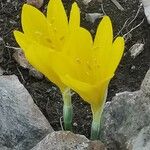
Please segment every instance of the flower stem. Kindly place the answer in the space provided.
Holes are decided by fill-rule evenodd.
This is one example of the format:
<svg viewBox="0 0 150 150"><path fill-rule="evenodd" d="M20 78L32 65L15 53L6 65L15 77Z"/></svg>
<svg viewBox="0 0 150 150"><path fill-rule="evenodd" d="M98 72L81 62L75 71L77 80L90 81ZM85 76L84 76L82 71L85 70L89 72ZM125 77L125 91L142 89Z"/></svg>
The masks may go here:
<svg viewBox="0 0 150 150"><path fill-rule="evenodd" d="M93 117L91 131L91 140L97 140L99 138L100 130L100 125L101 115L102 111L100 110L99 110L93 114Z"/></svg>
<svg viewBox="0 0 150 150"><path fill-rule="evenodd" d="M63 94L63 99L64 103L63 108L63 117L65 130L73 131L72 130L72 123L73 109L71 101L71 96L70 89L66 89L63 93L62 96Z"/></svg>
<svg viewBox="0 0 150 150"><path fill-rule="evenodd" d="M102 103L99 107L96 108L98 109L92 109L97 107L93 107L91 104L91 106L93 117L91 129L91 140L98 140L99 139L100 131L101 125L100 127L101 123L101 118L104 107L104 105L106 101L107 94L107 90L106 90Z"/></svg>

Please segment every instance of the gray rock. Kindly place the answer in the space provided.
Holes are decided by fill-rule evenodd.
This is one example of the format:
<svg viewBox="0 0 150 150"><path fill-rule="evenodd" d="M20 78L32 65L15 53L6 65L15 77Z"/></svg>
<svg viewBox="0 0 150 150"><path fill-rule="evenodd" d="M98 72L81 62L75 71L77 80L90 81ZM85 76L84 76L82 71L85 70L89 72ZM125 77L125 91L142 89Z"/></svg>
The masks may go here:
<svg viewBox="0 0 150 150"><path fill-rule="evenodd" d="M150 24L150 1L148 0L141 0L143 5L145 14L147 18L148 23Z"/></svg>
<svg viewBox="0 0 150 150"><path fill-rule="evenodd" d="M138 150L150 150L150 139L149 141L150 137L150 126L144 128L138 133L139 134L128 141L131 143L127 143L127 149ZM148 138L148 142L147 140Z"/></svg>
<svg viewBox="0 0 150 150"><path fill-rule="evenodd" d="M4 46L4 42L2 38L0 36L0 64L3 60L3 54Z"/></svg>
<svg viewBox="0 0 150 150"><path fill-rule="evenodd" d="M88 140L85 136L76 134L71 133L73 132L65 131L57 131L59 132L54 132L50 134L49 134L39 143L31 150L106 150L104 144L99 141L92 141Z"/></svg>
<svg viewBox="0 0 150 150"><path fill-rule="evenodd" d="M96 19L97 19L101 18L105 15L101 13L87 13L85 17L86 17L86 20L92 23L94 23Z"/></svg>
<svg viewBox="0 0 150 150"><path fill-rule="evenodd" d="M31 67L29 71L29 75L36 78L40 80L41 79L43 79L44 75L35 69L36 68Z"/></svg>
<svg viewBox="0 0 150 150"><path fill-rule="evenodd" d="M142 43L137 43L133 45L129 50L131 54L131 57L135 58L136 57L140 54L141 54L144 49L144 44Z"/></svg>
<svg viewBox="0 0 150 150"><path fill-rule="evenodd" d="M150 70L149 70L146 75L141 87L142 88L138 91L132 92L126 92L120 93L115 96L111 102L106 103L105 110L104 108L102 123L101 138L102 140L110 149L115 150L149 150L150 148L150 95L146 94L150 92Z"/></svg>
<svg viewBox="0 0 150 150"><path fill-rule="evenodd" d="M16 48L16 49L13 47L9 47L12 48L16 51L13 53L13 57L15 60L21 67L29 69L29 75L38 79L42 79L44 77L42 73L41 73L31 66L31 65L27 60L25 57L24 53L21 48Z"/></svg>
<svg viewBox="0 0 150 150"><path fill-rule="evenodd" d="M91 2L93 1L94 2L98 2L102 3L103 0L78 0L85 5L87 5Z"/></svg>
<svg viewBox="0 0 150 150"><path fill-rule="evenodd" d="M82 2L86 5L87 5L93 0L82 0Z"/></svg>
<svg viewBox="0 0 150 150"><path fill-rule="evenodd" d="M0 66L0 76L3 75L4 71Z"/></svg>
<svg viewBox="0 0 150 150"><path fill-rule="evenodd" d="M24 53L21 48L16 48L18 49L14 49L15 51L12 56L13 56L13 57L15 60L21 67L29 69L33 67L29 64L29 63L25 57Z"/></svg>
<svg viewBox="0 0 150 150"><path fill-rule="evenodd" d="M144 80L143 81L141 87L142 92L143 90L143 94L144 92L145 94L150 96L150 70L149 70L146 75Z"/></svg>
<svg viewBox="0 0 150 150"><path fill-rule="evenodd" d="M43 6L44 0L27 0L27 4L29 4L35 6L37 8L41 8Z"/></svg>
<svg viewBox="0 0 150 150"><path fill-rule="evenodd" d="M31 97L28 92L24 87L19 81L17 77L14 75L10 75L12 76L0 76L0 150L28 150L35 146L40 140L44 138L47 134L52 132L53 130L46 119L38 108L34 103Z"/></svg>

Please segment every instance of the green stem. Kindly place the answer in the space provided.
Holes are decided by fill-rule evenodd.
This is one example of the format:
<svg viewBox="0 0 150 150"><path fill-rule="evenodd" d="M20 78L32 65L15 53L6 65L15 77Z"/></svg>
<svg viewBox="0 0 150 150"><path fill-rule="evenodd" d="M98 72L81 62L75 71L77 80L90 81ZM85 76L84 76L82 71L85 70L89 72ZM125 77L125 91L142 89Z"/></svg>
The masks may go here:
<svg viewBox="0 0 150 150"><path fill-rule="evenodd" d="M93 114L93 117L91 131L91 140L97 140L99 138L100 130L100 123L102 111L103 110L99 110Z"/></svg>
<svg viewBox="0 0 150 150"><path fill-rule="evenodd" d="M70 89L66 89L63 93L62 96L63 94L63 99L64 103L63 108L63 117L65 130L73 131L72 130L72 123L73 109L71 101L71 96Z"/></svg>
<svg viewBox="0 0 150 150"><path fill-rule="evenodd" d="M101 123L101 118L104 107L104 105L106 101L107 94L107 90L106 90L103 100L102 106L101 104L98 108L98 109L95 110L97 111L93 110L93 106L91 104L92 114L93 112L93 117L91 129L91 140L98 140L99 139Z"/></svg>

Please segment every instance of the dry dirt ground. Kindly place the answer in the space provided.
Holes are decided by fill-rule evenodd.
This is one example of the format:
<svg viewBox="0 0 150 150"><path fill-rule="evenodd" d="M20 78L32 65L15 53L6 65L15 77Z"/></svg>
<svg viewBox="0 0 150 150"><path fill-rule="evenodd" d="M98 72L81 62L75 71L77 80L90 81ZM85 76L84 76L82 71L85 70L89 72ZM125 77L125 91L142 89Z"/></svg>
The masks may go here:
<svg viewBox="0 0 150 150"><path fill-rule="evenodd" d="M147 23L142 6L140 9L140 4L138 0L118 0L124 9L124 11L120 11L110 0L105 0L102 4L96 0L91 1L87 6L83 5L80 0L77 1L80 7L82 16L81 25L86 28L90 30L94 36L99 19L92 23L86 21L85 16L86 13L92 13L97 12L101 13L104 12L111 17L113 23L114 33L115 36L122 28L126 21L126 25L120 33L120 35L124 35L134 28L134 27L139 26L126 36L126 43L125 52L121 62L116 73L109 86L108 100L109 102L116 93L124 91L133 91L138 90L143 79L145 74L150 66L150 27ZM4 74L7 75L15 74L28 90L32 96L35 102L46 117L49 121L52 126L55 130L61 130L61 126L60 121L62 117L62 105L63 105L60 93L57 87L45 78L40 80L30 76L29 74L29 70L24 68L20 67L18 63L13 59L12 55L14 52L14 48L8 48L8 46L18 47L18 46L14 39L12 32L15 28L21 30L20 24L20 20L21 8L25 1L19 0L0 0L0 37L4 42L0 46L4 51L3 55L0 56L3 60L0 65L4 70ZM89 105L80 99L80 97L76 94L74 94L73 97L74 121L73 119L74 132L77 133L83 134L89 137L91 120L91 113ZM130 47L138 42L145 44L144 49L136 58L132 58L129 51ZM69 13L72 1L70 0L63 0L67 12ZM40 10L45 12L46 8L47 0L44 5Z"/></svg>

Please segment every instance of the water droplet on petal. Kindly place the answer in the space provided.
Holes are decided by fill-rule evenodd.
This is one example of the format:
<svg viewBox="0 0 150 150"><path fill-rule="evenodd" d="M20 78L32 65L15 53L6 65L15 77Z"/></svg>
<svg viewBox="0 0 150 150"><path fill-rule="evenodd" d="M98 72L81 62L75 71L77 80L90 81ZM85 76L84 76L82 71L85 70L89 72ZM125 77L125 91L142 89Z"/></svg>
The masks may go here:
<svg viewBox="0 0 150 150"><path fill-rule="evenodd" d="M93 58L94 62L96 62L98 60L95 58Z"/></svg>
<svg viewBox="0 0 150 150"><path fill-rule="evenodd" d="M100 68L100 65L98 63L97 68Z"/></svg>
<svg viewBox="0 0 150 150"><path fill-rule="evenodd" d="M60 37L61 42L63 39L64 41L64 36Z"/></svg>
<svg viewBox="0 0 150 150"><path fill-rule="evenodd" d="M101 47L96 46L98 47L94 47L93 50L96 50L100 48Z"/></svg>
<svg viewBox="0 0 150 150"><path fill-rule="evenodd" d="M52 16L51 23L54 23L55 18L53 17Z"/></svg>
<svg viewBox="0 0 150 150"><path fill-rule="evenodd" d="M89 76L90 75L89 72L86 72L86 75Z"/></svg>
<svg viewBox="0 0 150 150"><path fill-rule="evenodd" d="M81 60L78 58L76 58L76 62L80 64L81 64Z"/></svg>
<svg viewBox="0 0 150 150"><path fill-rule="evenodd" d="M56 30L58 29L54 28L54 32L58 31Z"/></svg>
<svg viewBox="0 0 150 150"><path fill-rule="evenodd" d="M43 34L41 32L37 31L34 33L41 36Z"/></svg>
<svg viewBox="0 0 150 150"><path fill-rule="evenodd" d="M52 43L52 41L48 38L46 38L46 39L48 43Z"/></svg>
<svg viewBox="0 0 150 150"><path fill-rule="evenodd" d="M92 70L91 66L88 60L86 63L89 70Z"/></svg>
<svg viewBox="0 0 150 150"><path fill-rule="evenodd" d="M51 44L50 47L53 49L55 49L55 46Z"/></svg>

